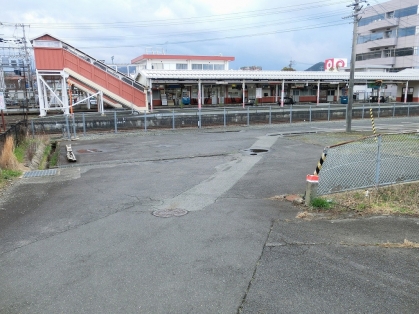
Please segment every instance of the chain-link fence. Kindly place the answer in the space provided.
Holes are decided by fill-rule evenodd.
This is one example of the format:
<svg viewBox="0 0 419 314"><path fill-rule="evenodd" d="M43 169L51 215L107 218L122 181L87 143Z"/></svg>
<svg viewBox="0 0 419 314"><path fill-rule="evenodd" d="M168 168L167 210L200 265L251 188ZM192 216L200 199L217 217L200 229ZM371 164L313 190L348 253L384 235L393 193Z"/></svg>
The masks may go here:
<svg viewBox="0 0 419 314"><path fill-rule="evenodd" d="M419 180L419 133L404 133L400 134L385 134L368 137L358 140L325 148L326 158L319 173L318 195L322 195L357 189Z"/></svg>

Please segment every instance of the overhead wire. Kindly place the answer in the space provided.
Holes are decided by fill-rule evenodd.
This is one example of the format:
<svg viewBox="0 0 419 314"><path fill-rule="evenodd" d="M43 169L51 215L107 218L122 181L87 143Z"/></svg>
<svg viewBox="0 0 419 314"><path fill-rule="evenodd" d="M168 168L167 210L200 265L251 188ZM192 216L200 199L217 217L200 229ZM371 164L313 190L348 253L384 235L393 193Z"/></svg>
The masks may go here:
<svg viewBox="0 0 419 314"><path fill-rule="evenodd" d="M306 3L302 9L300 4L258 10L244 11L225 14L213 15L194 17L187 17L172 19L139 21L123 22L91 23L31 23L31 28L45 28L45 27L57 29L91 29L98 28L102 29L107 28L137 28L146 27L182 25L189 24L198 23L228 21L253 17L258 17L270 15L276 15L282 13L287 13L294 12L297 10L310 10L327 6L335 6L341 3L346 3L348 0L335 1L337 0L323 0ZM14 25L14 23L6 22L2 23L6 25Z"/></svg>

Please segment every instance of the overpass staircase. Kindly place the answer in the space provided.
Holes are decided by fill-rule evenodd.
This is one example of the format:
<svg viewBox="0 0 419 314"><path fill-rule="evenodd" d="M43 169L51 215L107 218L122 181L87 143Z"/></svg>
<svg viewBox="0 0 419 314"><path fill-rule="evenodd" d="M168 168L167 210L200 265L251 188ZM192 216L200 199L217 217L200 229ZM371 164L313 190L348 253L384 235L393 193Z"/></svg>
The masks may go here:
<svg viewBox="0 0 419 314"><path fill-rule="evenodd" d="M48 34L31 40L34 50L40 111L40 115L45 116L49 110L63 110L67 115L72 107L84 102L93 97L97 97L99 111L103 112L104 103L114 108L127 108L134 111L147 112L148 107L145 87L137 82L128 75L117 71L100 60L96 59L68 44ZM71 99L71 85L86 94L86 98L74 103Z"/></svg>

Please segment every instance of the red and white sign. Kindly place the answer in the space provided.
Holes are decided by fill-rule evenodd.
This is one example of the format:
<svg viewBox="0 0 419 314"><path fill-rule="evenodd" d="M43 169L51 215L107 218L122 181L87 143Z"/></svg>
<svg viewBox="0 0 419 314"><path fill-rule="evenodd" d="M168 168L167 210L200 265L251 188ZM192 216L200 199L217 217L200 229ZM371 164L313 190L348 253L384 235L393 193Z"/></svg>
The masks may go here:
<svg viewBox="0 0 419 314"><path fill-rule="evenodd" d="M342 68L347 66L347 59L345 58L334 58L330 59L326 59L324 65L324 71L338 71L339 68Z"/></svg>

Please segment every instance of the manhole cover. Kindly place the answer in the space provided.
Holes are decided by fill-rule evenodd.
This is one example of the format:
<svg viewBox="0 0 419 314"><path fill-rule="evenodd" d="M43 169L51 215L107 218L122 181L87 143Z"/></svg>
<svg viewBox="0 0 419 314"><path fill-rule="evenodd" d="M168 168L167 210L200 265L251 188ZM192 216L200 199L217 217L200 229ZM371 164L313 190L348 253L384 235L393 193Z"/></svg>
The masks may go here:
<svg viewBox="0 0 419 314"><path fill-rule="evenodd" d="M79 153L93 153L102 152L101 150L95 149L83 149L76 151Z"/></svg>
<svg viewBox="0 0 419 314"><path fill-rule="evenodd" d="M164 218L177 217L185 215L188 213L187 210L181 209L163 209L161 210L157 210L152 212L152 213L154 216Z"/></svg>

